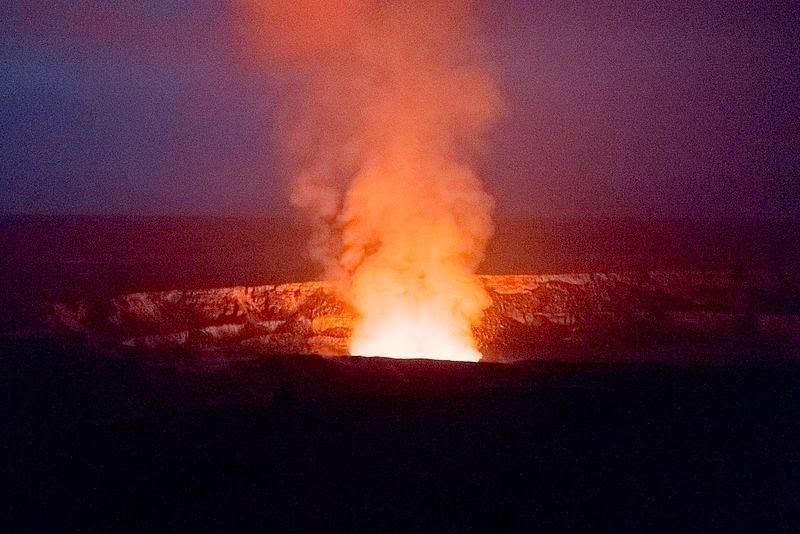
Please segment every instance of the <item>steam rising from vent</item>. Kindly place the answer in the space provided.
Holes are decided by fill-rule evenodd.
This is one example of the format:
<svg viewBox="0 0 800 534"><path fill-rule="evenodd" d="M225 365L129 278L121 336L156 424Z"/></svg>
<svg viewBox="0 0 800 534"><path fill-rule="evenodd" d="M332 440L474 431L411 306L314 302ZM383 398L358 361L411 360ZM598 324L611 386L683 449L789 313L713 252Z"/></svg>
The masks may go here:
<svg viewBox="0 0 800 534"><path fill-rule="evenodd" d="M501 103L490 72L484 63L469 1L450 0L372 1L298 0L283 2L249 0L249 12L264 48L275 65L297 76L288 100L279 146L296 172L290 199L312 217L317 230L311 243L311 257L323 266L327 277L340 283L342 294L358 313L351 341L352 354L479 360L471 330L489 301L475 273L491 231L492 198L485 192L471 165L484 133L496 117Z"/></svg>

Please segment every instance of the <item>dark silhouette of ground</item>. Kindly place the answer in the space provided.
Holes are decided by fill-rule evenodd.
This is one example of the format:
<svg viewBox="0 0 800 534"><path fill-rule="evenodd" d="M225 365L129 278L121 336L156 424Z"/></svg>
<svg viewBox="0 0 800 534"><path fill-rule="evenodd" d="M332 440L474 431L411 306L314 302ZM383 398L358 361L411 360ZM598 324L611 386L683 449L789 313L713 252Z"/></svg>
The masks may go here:
<svg viewBox="0 0 800 534"><path fill-rule="evenodd" d="M0 339L0 449L2 456L2 527L6 532L109 531L512 531L573 530L599 532L796 532L800 508L800 366L786 363L758 338L743 346L737 338L714 340L714 351L732 353L714 366L526 362L504 365L351 358L331 360L308 356L256 356L246 353L106 353L80 341L37 340L36 324L45 302L91 297L104 298L126 292L263 284L314 279L317 273L302 253L309 232L290 221L199 218L7 217L0 219L0 330L14 334ZM781 273L798 265L800 242L796 221L525 220L499 221L482 273L595 272L709 268L738 269L744 281L755 266ZM797 295L787 293L782 301L767 303L777 312L796 313ZM740 302L746 321L767 297L755 295ZM695 361L678 344L670 344L670 361ZM653 332L627 331L630 336L648 337ZM654 359L638 352L626 360ZM602 357L620 356L613 346ZM734 356L745 351L747 364Z"/></svg>
<svg viewBox="0 0 800 534"><path fill-rule="evenodd" d="M687 367L628 364L480 364L352 358L332 360L300 356L249 358L247 354L176 360L166 356L101 355L82 345L28 341L4 347L0 359L4 478L11 491L5 501L7 531L175 531L179 530L412 531L521 531L563 529L622 532L769 532L794 530L799 515L800 367L788 364Z"/></svg>

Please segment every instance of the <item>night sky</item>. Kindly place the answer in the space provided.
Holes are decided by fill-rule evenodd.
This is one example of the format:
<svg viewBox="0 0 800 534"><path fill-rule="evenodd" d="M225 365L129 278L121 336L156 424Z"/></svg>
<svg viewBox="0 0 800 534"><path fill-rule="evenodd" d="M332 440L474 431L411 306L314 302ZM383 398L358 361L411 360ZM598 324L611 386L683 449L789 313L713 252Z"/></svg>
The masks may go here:
<svg viewBox="0 0 800 534"><path fill-rule="evenodd" d="M481 175L503 214L763 217L800 215L800 8L792 3L722 2L671 2L644 7L638 2L598 4L517 1L476 4L486 31L486 53L494 59L508 108L481 162ZM289 77L259 64L239 15L227 2L154 0L138 2L84 1L12 2L0 6L0 213L277 215L288 212L287 178L271 148L271 133Z"/></svg>

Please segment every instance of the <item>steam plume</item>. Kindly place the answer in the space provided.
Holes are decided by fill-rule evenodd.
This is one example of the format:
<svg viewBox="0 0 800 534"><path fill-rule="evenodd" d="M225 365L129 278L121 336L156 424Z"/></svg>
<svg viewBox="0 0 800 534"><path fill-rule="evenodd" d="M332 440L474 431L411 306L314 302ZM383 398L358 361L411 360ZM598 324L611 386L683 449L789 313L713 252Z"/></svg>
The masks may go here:
<svg viewBox="0 0 800 534"><path fill-rule="evenodd" d="M342 292L359 314L351 342L353 354L478 359L470 329L489 302L475 273L491 230L492 199L484 190L471 165L483 135L500 110L500 100L477 39L470 2L429 0L394 1L362 0L338 1L300 0L281 2L251 0L250 12L265 48L275 64L299 75L289 100L280 143L287 158L295 168L291 202L308 212L317 225L310 256L324 267L326 276L341 283Z"/></svg>

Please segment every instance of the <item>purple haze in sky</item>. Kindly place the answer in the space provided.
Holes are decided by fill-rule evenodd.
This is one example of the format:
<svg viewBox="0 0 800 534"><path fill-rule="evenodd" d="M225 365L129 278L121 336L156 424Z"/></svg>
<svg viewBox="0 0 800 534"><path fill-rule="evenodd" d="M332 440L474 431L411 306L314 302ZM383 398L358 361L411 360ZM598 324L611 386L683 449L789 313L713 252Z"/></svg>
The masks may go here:
<svg viewBox="0 0 800 534"><path fill-rule="evenodd" d="M800 215L800 10L795 3L712 2L703 4L672 2L643 7L643 3L485 2L475 2L486 30L486 52L497 67L508 109L482 160L481 175L503 214L558 215L598 214L730 217ZM288 212L287 178L271 152L271 133L289 75L259 67L238 14L221 2L152 0L134 3L103 1L12 2L0 6L0 212L265 215Z"/></svg>

